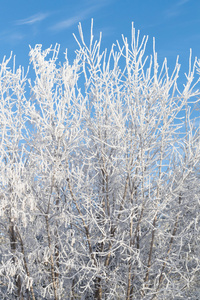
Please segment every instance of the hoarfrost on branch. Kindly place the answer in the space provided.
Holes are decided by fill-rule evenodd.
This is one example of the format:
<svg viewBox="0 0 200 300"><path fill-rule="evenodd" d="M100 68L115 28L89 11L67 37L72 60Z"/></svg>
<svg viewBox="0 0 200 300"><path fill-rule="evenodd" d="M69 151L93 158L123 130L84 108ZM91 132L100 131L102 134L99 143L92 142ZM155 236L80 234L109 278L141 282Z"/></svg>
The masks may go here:
<svg viewBox="0 0 200 300"><path fill-rule="evenodd" d="M200 223L199 218L200 206L200 140L198 111L192 111L199 102L199 83L200 61L190 57L188 74L183 88L177 84L180 68L178 60L172 73L168 72L167 59L159 66L154 44L152 56L145 57L146 37L140 39L133 26L131 43L122 36L122 45L118 42L109 53L100 51L101 39L94 41L92 30L89 47L84 42L82 30L79 24L80 39L74 62L71 66L66 55L64 63L58 64L59 45L43 51L41 44L30 49L30 63L36 76L30 79L21 67L17 69L9 67L12 59L4 59L0 65L0 244L0 299L7 299L127 299L200 299L198 284L200 273Z"/></svg>

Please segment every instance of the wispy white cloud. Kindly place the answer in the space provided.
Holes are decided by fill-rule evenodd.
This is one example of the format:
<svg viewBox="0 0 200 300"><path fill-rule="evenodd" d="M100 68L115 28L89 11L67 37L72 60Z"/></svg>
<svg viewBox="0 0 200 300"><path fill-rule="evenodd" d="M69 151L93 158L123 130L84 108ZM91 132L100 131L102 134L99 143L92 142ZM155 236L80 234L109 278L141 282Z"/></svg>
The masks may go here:
<svg viewBox="0 0 200 300"><path fill-rule="evenodd" d="M14 21L10 29L8 29L5 31L0 32L0 40L2 40L7 43L12 44L16 44L20 42L26 38L27 34L28 33L20 32L19 28L16 27L16 25L33 25L46 19L49 15L49 13L44 13L40 12L38 13L33 15L27 18ZM32 35L34 34L33 32Z"/></svg>
<svg viewBox="0 0 200 300"><path fill-rule="evenodd" d="M174 3L174 5L165 12L165 16L168 18L174 17L180 15L182 11L181 11L180 7L181 9L181 5L182 6L192 0L179 0L178 2Z"/></svg>
<svg viewBox="0 0 200 300"><path fill-rule="evenodd" d="M24 19L18 20L14 23L17 25L31 25L36 23L42 21L47 18L49 14L47 13L38 13L36 14Z"/></svg>
<svg viewBox="0 0 200 300"><path fill-rule="evenodd" d="M190 1L191 0L181 0L175 5L180 6L181 6Z"/></svg>
<svg viewBox="0 0 200 300"><path fill-rule="evenodd" d="M15 44L22 41L24 39L24 35L19 32L8 30L6 31L0 32L0 40L6 42L4 43Z"/></svg>
<svg viewBox="0 0 200 300"><path fill-rule="evenodd" d="M75 16L67 19L63 21L59 22L54 25L50 27L50 30L54 31L58 31L69 28L78 22L83 20L84 19L82 14Z"/></svg>
<svg viewBox="0 0 200 300"><path fill-rule="evenodd" d="M66 19L55 24L49 28L52 31L59 31L70 28L72 26L75 24L84 20L92 13L96 12L97 11L102 7L109 4L113 0L106 0L108 1L103 0L98 2L94 4L94 2L90 0L88 0L87 3L88 8L86 8L82 10L77 13L72 17Z"/></svg>
<svg viewBox="0 0 200 300"><path fill-rule="evenodd" d="M74 16L62 21L61 21L50 27L50 30L55 31L61 31L61 30L70 28L70 27L79 22L84 20L91 12L95 11L95 7L91 7L89 8L84 10L80 12Z"/></svg>

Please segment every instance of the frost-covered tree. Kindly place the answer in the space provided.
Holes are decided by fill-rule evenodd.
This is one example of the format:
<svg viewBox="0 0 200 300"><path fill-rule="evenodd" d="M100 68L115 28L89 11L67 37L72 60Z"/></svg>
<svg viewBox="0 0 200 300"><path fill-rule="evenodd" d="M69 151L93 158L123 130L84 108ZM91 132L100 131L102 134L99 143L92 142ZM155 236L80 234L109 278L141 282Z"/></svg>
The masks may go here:
<svg viewBox="0 0 200 300"><path fill-rule="evenodd" d="M22 68L10 68L11 59L4 59L0 66L0 165L0 299L73 299L122 299L126 300L141 299L199 299L198 283L200 276L200 172L200 139L198 114L192 112L195 103L199 102L199 83L200 63L196 58L192 66L191 59L185 85L179 88L177 83L180 67L177 60L173 73L169 74L166 59L159 68L155 46L151 58L145 56L147 37L140 39L133 26L130 45L124 36L121 45L113 46L109 54L100 50L101 38L94 42L92 29L89 46L85 45L82 30L79 24L80 39L76 39L79 47L73 64L69 63L66 51L64 63L58 64L59 45L43 51L41 44L30 50L30 62L35 74L30 80Z"/></svg>

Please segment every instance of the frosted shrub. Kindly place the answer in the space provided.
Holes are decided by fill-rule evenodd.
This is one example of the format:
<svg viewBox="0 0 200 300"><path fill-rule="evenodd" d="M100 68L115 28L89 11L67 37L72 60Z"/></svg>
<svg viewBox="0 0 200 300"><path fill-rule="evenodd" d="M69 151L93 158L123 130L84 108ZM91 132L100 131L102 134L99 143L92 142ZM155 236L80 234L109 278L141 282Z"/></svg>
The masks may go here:
<svg viewBox="0 0 200 300"><path fill-rule="evenodd" d="M41 44L30 49L30 63L36 75L30 79L21 67L17 69L8 67L11 59L4 59L0 66L0 156L0 209L0 299L86 299L159 299L197 299L200 295L198 288L200 272L200 223L199 219L200 189L200 141L198 112L192 113L192 109L199 101L199 61L195 59L192 67L191 59L184 87L179 88L177 81L180 68L178 60L172 73L168 72L167 59L159 68L155 46L151 58L145 56L147 37L141 39L132 27L132 39L130 43L122 36L122 45L113 46L109 54L100 50L101 38L93 43L92 29L89 47L85 44L81 27L79 26L80 38L74 62L71 66L66 55L63 64L58 64L59 45L43 51Z"/></svg>

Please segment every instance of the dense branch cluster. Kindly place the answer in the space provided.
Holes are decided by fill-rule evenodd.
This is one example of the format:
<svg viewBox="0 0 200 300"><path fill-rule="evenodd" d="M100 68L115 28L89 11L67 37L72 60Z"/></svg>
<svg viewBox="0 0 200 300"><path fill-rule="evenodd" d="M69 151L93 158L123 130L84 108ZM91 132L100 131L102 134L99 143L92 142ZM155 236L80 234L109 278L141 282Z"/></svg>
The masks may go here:
<svg viewBox="0 0 200 300"><path fill-rule="evenodd" d="M198 281L200 277L200 141L198 111L191 113L199 98L199 63L197 59L190 65L185 84L180 92L177 82L180 66L177 61L174 71L169 75L166 59L159 68L155 46L151 58L145 58L146 36L140 42L139 35L132 27L132 40L129 46L127 39L123 36L123 45L113 46L109 54L100 51L101 40L93 42L92 30L89 47L85 44L81 27L79 26L80 38L74 62L70 65L66 55L63 64L57 64L59 46L45 50L39 44L30 50L30 62L35 74L30 80L22 68L9 67L10 59L4 59L0 66L0 255L0 299L71 299L125 300L154 299L199 299Z"/></svg>

